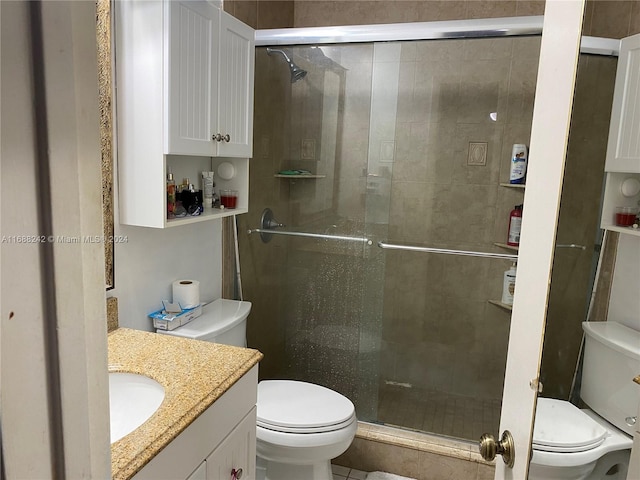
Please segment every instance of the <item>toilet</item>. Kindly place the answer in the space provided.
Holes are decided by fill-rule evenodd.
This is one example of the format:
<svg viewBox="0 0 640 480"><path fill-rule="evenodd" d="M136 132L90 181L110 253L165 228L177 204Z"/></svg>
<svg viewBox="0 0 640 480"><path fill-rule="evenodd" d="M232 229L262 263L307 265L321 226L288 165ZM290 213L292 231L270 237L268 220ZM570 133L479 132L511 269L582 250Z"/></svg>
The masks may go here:
<svg viewBox="0 0 640 480"><path fill-rule="evenodd" d="M353 403L341 394L319 385L294 380L264 380L258 383L257 408L257 478L267 480L332 480L331 460L346 451L354 439L357 427L357 420ZM189 323L170 331L158 330L159 333L236 346L246 347L246 325L251 306L251 302L219 299L203 307L202 315Z"/></svg>
<svg viewBox="0 0 640 480"><path fill-rule="evenodd" d="M640 387L631 380L640 372L640 332L613 321L603 322L583 322L585 340L581 390L581 398L589 408L581 409L566 401L543 398L538 399L535 419L529 480L626 480L640 398Z"/></svg>

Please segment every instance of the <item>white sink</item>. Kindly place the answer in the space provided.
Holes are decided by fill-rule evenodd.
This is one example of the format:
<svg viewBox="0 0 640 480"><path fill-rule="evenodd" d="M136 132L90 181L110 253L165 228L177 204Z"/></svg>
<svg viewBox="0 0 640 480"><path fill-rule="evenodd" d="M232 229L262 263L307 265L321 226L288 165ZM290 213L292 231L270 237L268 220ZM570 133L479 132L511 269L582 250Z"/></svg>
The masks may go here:
<svg viewBox="0 0 640 480"><path fill-rule="evenodd" d="M161 404L165 396L165 390L161 384L147 376L129 373L118 373L114 372L109 374L110 431L111 435L111 444L130 433L141 425L154 414Z"/></svg>

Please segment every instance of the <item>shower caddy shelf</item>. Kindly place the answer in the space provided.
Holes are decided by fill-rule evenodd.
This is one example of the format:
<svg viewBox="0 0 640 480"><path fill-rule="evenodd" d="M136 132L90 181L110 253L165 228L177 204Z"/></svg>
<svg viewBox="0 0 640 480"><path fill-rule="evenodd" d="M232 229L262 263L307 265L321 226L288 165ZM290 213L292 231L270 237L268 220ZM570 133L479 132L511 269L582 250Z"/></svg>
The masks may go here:
<svg viewBox="0 0 640 480"><path fill-rule="evenodd" d="M499 301L492 300L488 300L488 304L489 303L507 311L511 312L512 310L512 305L505 304Z"/></svg>
<svg viewBox="0 0 640 480"><path fill-rule="evenodd" d="M306 174L308 175L287 175L275 174L274 177L277 178L298 179L317 179L326 178L326 175Z"/></svg>
<svg viewBox="0 0 640 480"><path fill-rule="evenodd" d="M518 184L504 183L500 183L500 186L510 188L520 189L524 190L526 186L525 184Z"/></svg>

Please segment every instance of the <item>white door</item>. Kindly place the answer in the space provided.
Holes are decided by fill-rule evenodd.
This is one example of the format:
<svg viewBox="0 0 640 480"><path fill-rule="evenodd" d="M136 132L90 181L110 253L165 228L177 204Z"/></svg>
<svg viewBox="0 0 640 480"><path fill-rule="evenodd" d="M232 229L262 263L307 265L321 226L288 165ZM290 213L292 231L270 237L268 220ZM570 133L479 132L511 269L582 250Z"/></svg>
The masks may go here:
<svg viewBox="0 0 640 480"><path fill-rule="evenodd" d="M514 442L513 466L509 466L497 457L495 479L508 479L521 480L527 477L537 393L537 380L539 373L560 198L580 42L584 0L547 0L545 12L531 137L527 184L524 200L524 209L527 213L523 218L518 264L518 276L512 315L500 426L500 432L490 432L499 440L505 430L510 431Z"/></svg>

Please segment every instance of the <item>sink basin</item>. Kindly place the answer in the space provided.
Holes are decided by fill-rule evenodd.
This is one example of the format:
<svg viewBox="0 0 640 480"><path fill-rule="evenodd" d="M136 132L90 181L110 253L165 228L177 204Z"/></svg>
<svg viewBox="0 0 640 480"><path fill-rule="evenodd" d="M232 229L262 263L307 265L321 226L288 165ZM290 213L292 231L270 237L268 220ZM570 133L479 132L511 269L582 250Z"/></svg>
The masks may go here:
<svg viewBox="0 0 640 480"><path fill-rule="evenodd" d="M111 435L111 444L130 433L141 425L154 414L161 404L165 396L165 390L161 384L147 376L129 373L118 373L114 372L109 374L110 431Z"/></svg>

